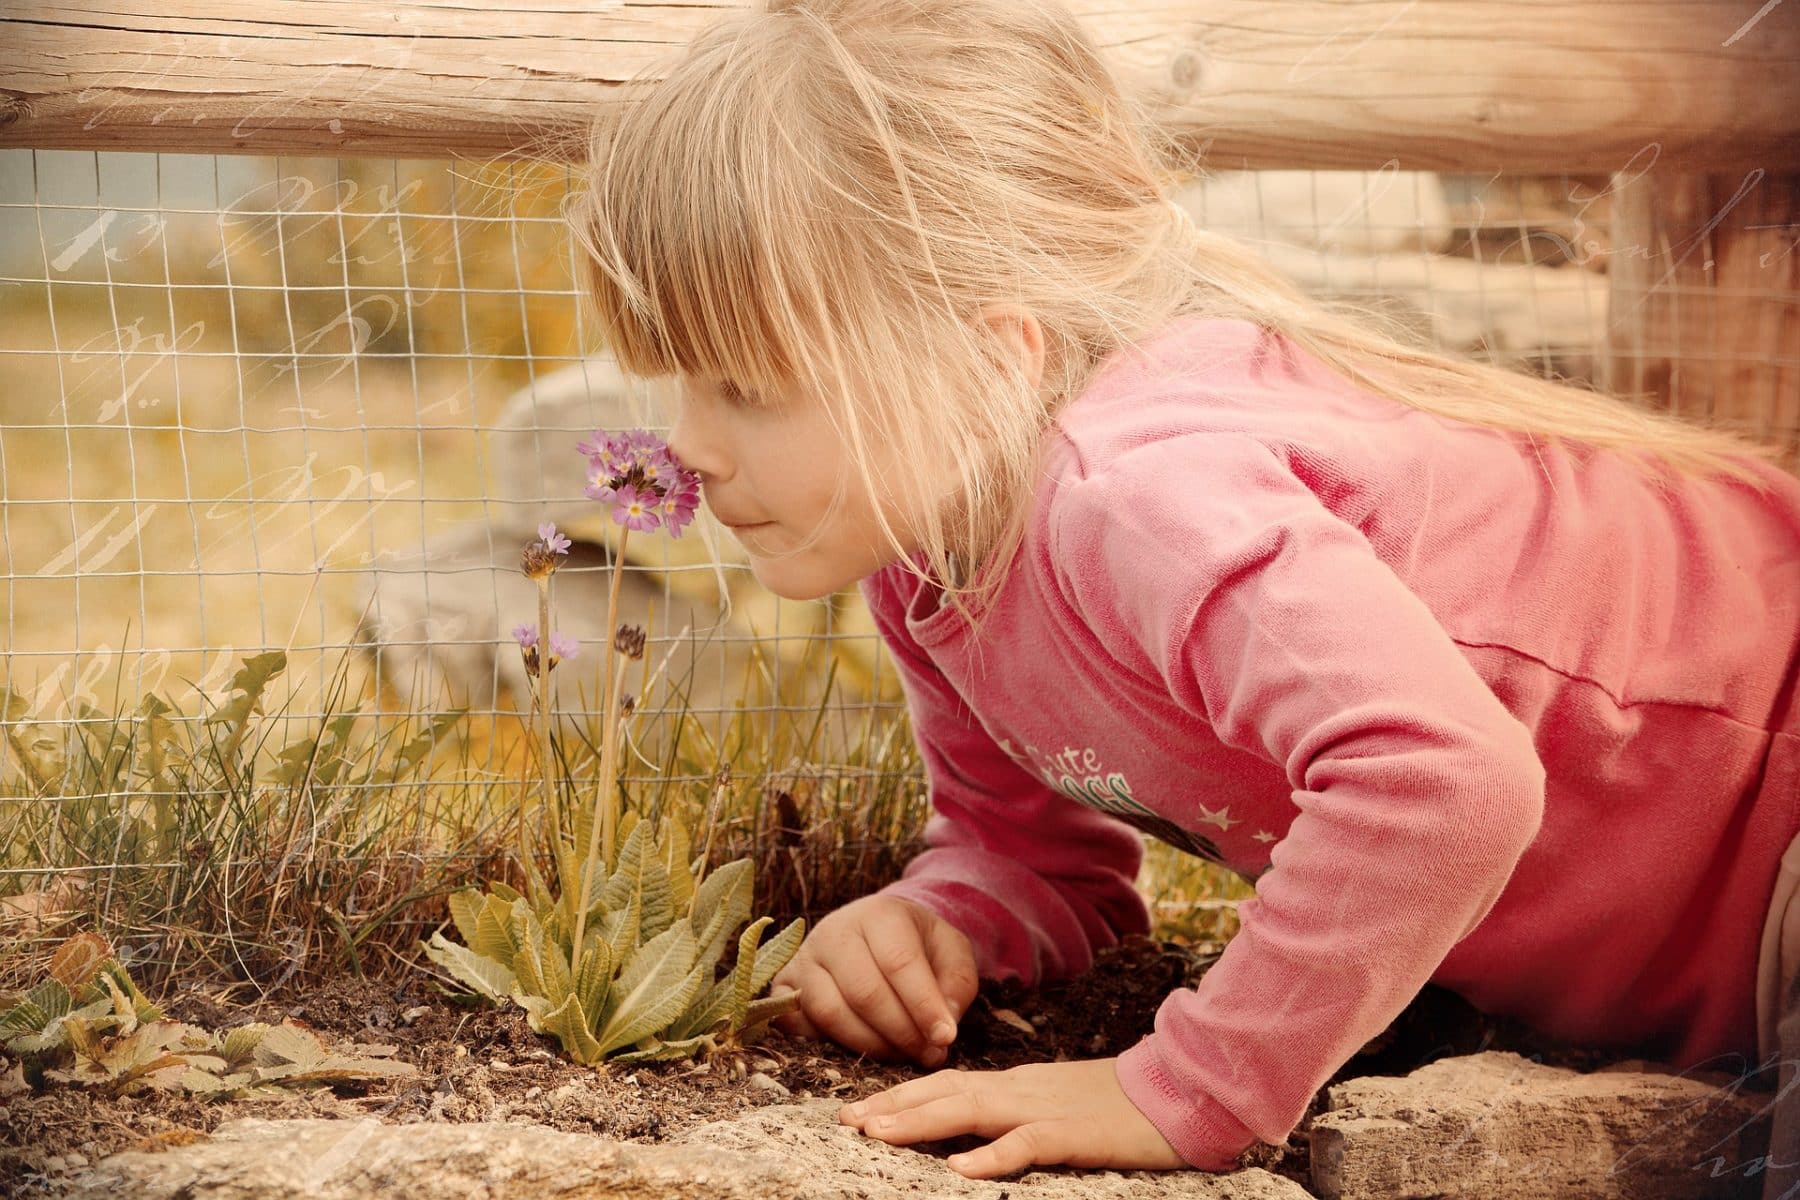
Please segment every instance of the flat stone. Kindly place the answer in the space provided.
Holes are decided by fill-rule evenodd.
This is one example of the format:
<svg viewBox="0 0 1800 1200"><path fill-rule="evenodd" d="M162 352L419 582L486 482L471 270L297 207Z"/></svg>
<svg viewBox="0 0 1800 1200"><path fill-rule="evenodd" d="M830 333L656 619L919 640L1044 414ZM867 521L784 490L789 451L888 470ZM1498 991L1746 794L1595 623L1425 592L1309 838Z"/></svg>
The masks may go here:
<svg viewBox="0 0 1800 1200"><path fill-rule="evenodd" d="M114 1154L71 1182L70 1196L85 1200L272 1200L305 1197L309 1200L589 1200L916 1200L920 1197L1023 1200L1302 1200L1308 1192L1294 1182L1254 1167L1225 1176L1199 1172L1038 1171L1000 1182L969 1181L954 1173L937 1157L863 1138L835 1121L836 1101L768 1107L694 1129L670 1144L626 1143L528 1125L422 1123L392 1126L372 1120L231 1121L204 1142L153 1153Z"/></svg>
<svg viewBox="0 0 1800 1200"><path fill-rule="evenodd" d="M1746 1089L1737 1077L1713 1073L1679 1074L1641 1062L1617 1064L1589 1074L1550 1066L1507 1052L1489 1052L1430 1063L1403 1078L1365 1077L1328 1088L1326 1110L1315 1117L1311 1130L1312 1189L1327 1200L1391 1200L1407 1197L1483 1200L1568 1200L1759 1197L1773 1094Z"/></svg>

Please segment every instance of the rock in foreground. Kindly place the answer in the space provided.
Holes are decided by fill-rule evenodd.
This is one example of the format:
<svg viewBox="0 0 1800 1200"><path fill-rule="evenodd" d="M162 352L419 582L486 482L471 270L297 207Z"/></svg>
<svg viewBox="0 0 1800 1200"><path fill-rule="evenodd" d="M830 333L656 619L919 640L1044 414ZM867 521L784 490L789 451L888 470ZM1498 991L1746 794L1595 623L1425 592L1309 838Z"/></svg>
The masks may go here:
<svg viewBox="0 0 1800 1200"><path fill-rule="evenodd" d="M765 1108L695 1129L673 1143L644 1145L558 1132L537 1126L486 1123L385 1125L373 1120L232 1121L206 1142L157 1153L131 1152L110 1157L77 1183L74 1195L84 1200L290 1200L543 1200L550 1196L602 1200L914 1200L922 1196L993 1200L1243 1200L1305 1200L1304 1188L1257 1168L1222 1177L1203 1173L1036 1173L997 1183L963 1180L935 1157L867 1140L835 1122L836 1101Z"/></svg>
<svg viewBox="0 0 1800 1200"><path fill-rule="evenodd" d="M1312 1121L1311 1156L1314 1190L1328 1200L1366 1200L1423 1197L1463 1200L1716 1200L1761 1196L1772 1093L1746 1090L1738 1079L1722 1075L1677 1076L1640 1063L1622 1063L1587 1074L1537 1063L1514 1053L1493 1051L1431 1063L1402 1078L1357 1078L1328 1089L1326 1110Z"/></svg>

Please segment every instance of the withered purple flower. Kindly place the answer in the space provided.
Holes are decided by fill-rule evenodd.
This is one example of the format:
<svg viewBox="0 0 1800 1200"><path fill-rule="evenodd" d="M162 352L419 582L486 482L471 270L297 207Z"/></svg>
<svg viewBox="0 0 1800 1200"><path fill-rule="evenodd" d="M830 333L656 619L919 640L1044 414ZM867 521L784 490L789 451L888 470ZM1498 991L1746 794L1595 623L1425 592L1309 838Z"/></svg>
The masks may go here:
<svg viewBox="0 0 1800 1200"><path fill-rule="evenodd" d="M568 554L571 543L567 537L559 533L553 523L543 523L538 528L538 538L526 545L521 557L521 570L527 577L540 582L547 579L560 565L560 558Z"/></svg>
<svg viewBox="0 0 1800 1200"><path fill-rule="evenodd" d="M646 645L646 633L642 628L630 625L620 625L616 631L613 644L615 650L633 660L641 659Z"/></svg>
<svg viewBox="0 0 1800 1200"><path fill-rule="evenodd" d="M559 632L553 632L550 636L549 642L551 667L554 667L558 661L574 660L578 655L580 643L576 640Z"/></svg>

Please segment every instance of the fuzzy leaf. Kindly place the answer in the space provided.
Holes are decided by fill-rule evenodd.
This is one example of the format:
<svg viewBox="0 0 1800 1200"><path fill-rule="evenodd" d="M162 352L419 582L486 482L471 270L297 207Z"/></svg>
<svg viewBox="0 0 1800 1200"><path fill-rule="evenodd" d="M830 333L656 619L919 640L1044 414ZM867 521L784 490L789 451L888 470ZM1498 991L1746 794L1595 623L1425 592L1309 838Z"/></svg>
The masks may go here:
<svg viewBox="0 0 1800 1200"><path fill-rule="evenodd" d="M541 1018L544 1030L557 1036L571 1056L585 1065L598 1065L604 1057L600 1042L595 1038L578 997L571 994L566 1000Z"/></svg>
<svg viewBox="0 0 1800 1200"><path fill-rule="evenodd" d="M93 980L112 953L111 948L105 939L94 933L86 932L70 938L62 943L52 955L48 973L51 979L61 984L72 993L77 993Z"/></svg>
<svg viewBox="0 0 1800 1200"><path fill-rule="evenodd" d="M640 929L641 903L638 895L634 893L624 907L611 910L605 918L604 933L611 947L614 964L623 964L635 953L640 945Z"/></svg>
<svg viewBox="0 0 1800 1200"><path fill-rule="evenodd" d="M220 1040L220 1054L229 1070L237 1070L252 1063L255 1049L271 1027L265 1023L250 1023L228 1031Z"/></svg>
<svg viewBox="0 0 1800 1200"><path fill-rule="evenodd" d="M518 929L520 949L514 960L513 967L524 990L543 997L554 1007L559 1005L572 994L574 986L567 957L558 939L528 911L523 916L523 925Z"/></svg>
<svg viewBox="0 0 1800 1200"><path fill-rule="evenodd" d="M518 951L518 942L512 926L515 902L508 902L497 896L489 896L484 901L476 918L475 936L471 939L465 939L468 946L477 953L502 964L511 962Z"/></svg>
<svg viewBox="0 0 1800 1200"><path fill-rule="evenodd" d="M714 1031L722 1025L728 1028L736 1026L749 1002L751 975L754 968L757 943L763 931L774 922L772 918L763 917L744 930L739 940L737 957L732 971L703 992L691 1007L666 1030L668 1038L678 1039Z"/></svg>
<svg viewBox="0 0 1800 1200"><path fill-rule="evenodd" d="M69 1014L74 1009L74 998L68 989L53 978L38 984L17 1001L13 1006L0 1013L0 1034L16 1032L42 1032L52 1020Z"/></svg>
<svg viewBox="0 0 1800 1200"><path fill-rule="evenodd" d="M485 906L485 897L474 888L466 888L451 894L448 898L448 907L454 924L465 946L473 948L477 946L478 938L477 921Z"/></svg>
<svg viewBox="0 0 1800 1200"><path fill-rule="evenodd" d="M797 918L784 928L780 934L758 949L750 989L752 995L759 994L798 950L805 936L805 921Z"/></svg>
<svg viewBox="0 0 1800 1200"><path fill-rule="evenodd" d="M718 1048L716 1040L709 1034L668 1041L648 1039L649 1045L645 1048L613 1055L610 1061L619 1064L633 1064L669 1060L686 1057Z"/></svg>
<svg viewBox="0 0 1800 1200"><path fill-rule="evenodd" d="M772 1020L798 1007L799 995L796 991L773 997L767 997L750 1002L734 1031L741 1041L748 1041L759 1035Z"/></svg>
<svg viewBox="0 0 1800 1200"><path fill-rule="evenodd" d="M428 957L475 993L495 1002L503 1002L510 994L515 984L515 974L504 965L460 945L450 942L439 933L434 933L431 940L421 946ZM226 1054L235 1061L237 1056Z"/></svg>
<svg viewBox="0 0 1800 1200"><path fill-rule="evenodd" d="M716 965L734 931L750 916L753 897L753 868L748 859L739 859L721 866L706 877L698 887L691 923L699 942L699 958Z"/></svg>
<svg viewBox="0 0 1800 1200"><path fill-rule="evenodd" d="M677 924L639 948L613 986L606 1011L606 1019L598 1036L604 1054L661 1030L687 1008L702 985L705 967L695 970L696 943L692 932L685 924Z"/></svg>
<svg viewBox="0 0 1800 1200"><path fill-rule="evenodd" d="M391 1052L391 1048L359 1047L362 1053L356 1055L330 1052L311 1032L285 1022L267 1030L252 1053L255 1066L252 1078L259 1083L278 1082L289 1085L305 1083L329 1083L371 1078L404 1076L414 1074L412 1065L374 1056L381 1051Z"/></svg>
<svg viewBox="0 0 1800 1200"><path fill-rule="evenodd" d="M691 835L685 823L678 814L671 813L664 818L661 837L658 844L657 857L669 879L672 905L677 913L690 913L696 890L696 882L690 863L692 852Z"/></svg>
<svg viewBox="0 0 1800 1200"><path fill-rule="evenodd" d="M674 911L668 874L656 859L649 821L640 821L633 828L619 857L619 864L608 881L603 896L607 911L614 911L636 900L640 905L638 921L640 939L646 941L659 934L673 922Z"/></svg>
<svg viewBox="0 0 1800 1200"><path fill-rule="evenodd" d="M162 1009L151 1001L137 986L125 969L116 959L109 959L101 968L111 981L129 997L137 1020L141 1022L163 1021L165 1015Z"/></svg>
<svg viewBox="0 0 1800 1200"><path fill-rule="evenodd" d="M610 946L600 930L590 930L584 938L585 946L575 983L574 994L579 1001L583 1012L598 1015L602 1010L613 980L614 961Z"/></svg>
<svg viewBox="0 0 1800 1200"><path fill-rule="evenodd" d="M540 1033L548 1032L543 1023L553 1008L542 996L532 995L515 986L511 996L512 1000L526 1012L528 1025L533 1032Z"/></svg>

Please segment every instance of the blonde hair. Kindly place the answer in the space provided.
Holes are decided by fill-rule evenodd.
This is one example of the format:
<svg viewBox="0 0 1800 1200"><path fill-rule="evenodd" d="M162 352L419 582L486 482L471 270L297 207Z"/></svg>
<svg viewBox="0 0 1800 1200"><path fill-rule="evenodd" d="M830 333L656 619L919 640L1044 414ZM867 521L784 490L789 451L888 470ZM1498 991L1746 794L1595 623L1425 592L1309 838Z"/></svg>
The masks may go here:
<svg viewBox="0 0 1800 1200"><path fill-rule="evenodd" d="M948 602L968 617L1001 578L1022 537L1045 428L1103 360L1181 315L1245 318L1285 336L1353 383L1419 409L1507 431L1636 452L1679 472L1716 473L1756 483L1742 456L1773 457L1772 448L1641 409L1615 398L1405 343L1375 313L1312 300L1238 242L1195 227L1166 196L1182 156L1127 98L1075 17L1058 4L1019 0L770 0L706 28L657 79L626 84L592 124L586 182L566 215L586 254L586 284L606 342L625 372L649 378L685 372L768 394L798 385L838 428L856 479L874 495L934 495L951 471L962 503L918 514L918 543ZM975 316L988 303L1017 304L1038 319L1046 347L1043 377L1035 387ZM875 480L869 450L880 441L898 450L902 479ZM976 580L961 580L954 562L983 564ZM883 516L880 523L898 551L904 545Z"/></svg>

